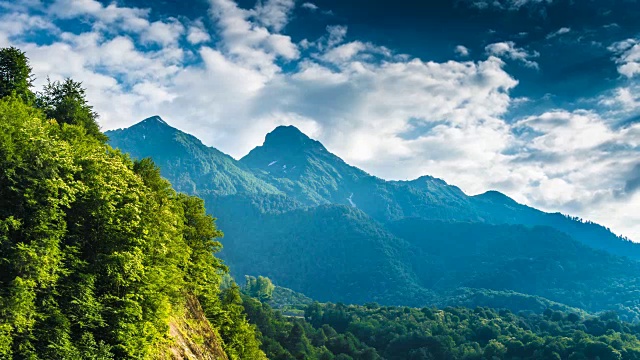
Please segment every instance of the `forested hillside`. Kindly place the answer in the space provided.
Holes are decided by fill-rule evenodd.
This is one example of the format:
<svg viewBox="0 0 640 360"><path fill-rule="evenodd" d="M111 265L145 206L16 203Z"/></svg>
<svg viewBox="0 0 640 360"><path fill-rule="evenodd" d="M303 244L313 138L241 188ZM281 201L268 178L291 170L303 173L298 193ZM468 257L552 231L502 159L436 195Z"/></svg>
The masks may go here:
<svg viewBox="0 0 640 360"><path fill-rule="evenodd" d="M460 288L489 290L493 292L494 302L480 301L479 297L466 297L466 306L480 305L522 309L521 298L511 297L509 302L499 292L508 291L542 297L565 305L590 311L617 310L625 320L640 321L640 301L637 296L640 282L640 266L638 262L592 249L551 228L545 227L528 228L520 225L492 225L476 223L444 222L419 219L404 219L384 227L357 209L348 206L326 205L272 214L230 212L236 224L221 219L220 224L228 229L223 256L233 265L232 272L240 277L246 275L266 275L281 285L301 292L319 301L354 303L378 302L387 305L404 305L421 306L429 304L456 305L457 297L451 294ZM532 308L545 309L532 303Z"/></svg>
<svg viewBox="0 0 640 360"><path fill-rule="evenodd" d="M200 199L175 192L150 159L136 161L105 144L106 137L99 132L95 114L86 101L81 84L69 79L48 84L42 92L34 94L30 87L30 69L25 55L16 48L0 49L0 227L0 359L78 359L171 358L199 349L211 359L264 359L254 329L245 319L238 288L234 286L221 290L220 285L227 268L213 255L220 250L219 233Z"/></svg>

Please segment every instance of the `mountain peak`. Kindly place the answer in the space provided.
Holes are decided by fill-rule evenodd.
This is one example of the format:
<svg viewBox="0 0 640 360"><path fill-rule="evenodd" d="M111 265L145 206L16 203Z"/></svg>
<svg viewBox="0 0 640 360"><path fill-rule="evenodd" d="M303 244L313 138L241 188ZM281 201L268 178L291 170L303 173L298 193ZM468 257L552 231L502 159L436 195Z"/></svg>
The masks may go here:
<svg viewBox="0 0 640 360"><path fill-rule="evenodd" d="M149 136L153 133L164 134L174 134L181 131L177 129L170 125L159 116L158 115L154 115L143 120L135 124L129 128L127 128L132 130L148 132Z"/></svg>
<svg viewBox="0 0 640 360"><path fill-rule="evenodd" d="M517 202L511 198L504 194L498 191L491 190L484 193L473 196L476 198L495 203L508 204L517 204Z"/></svg>
<svg viewBox="0 0 640 360"><path fill-rule="evenodd" d="M291 149L317 148L324 149L324 146L319 142L310 138L294 126L291 125L287 126L279 126L269 133L266 136L264 144L265 147L271 147Z"/></svg>
<svg viewBox="0 0 640 360"><path fill-rule="evenodd" d="M160 116L156 115L155 115L141 121L140 123L158 123L164 125L168 125Z"/></svg>

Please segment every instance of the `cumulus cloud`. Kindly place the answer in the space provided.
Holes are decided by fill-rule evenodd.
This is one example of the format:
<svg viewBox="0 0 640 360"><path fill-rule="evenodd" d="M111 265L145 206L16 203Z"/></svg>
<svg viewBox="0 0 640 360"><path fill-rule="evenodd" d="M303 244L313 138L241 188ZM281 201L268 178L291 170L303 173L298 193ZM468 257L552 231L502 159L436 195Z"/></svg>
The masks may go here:
<svg viewBox="0 0 640 360"><path fill-rule="evenodd" d="M152 43L164 45L171 45L176 44L179 39L184 34L185 28L177 19L170 18L166 21L156 21L149 24L149 25L141 35L141 41L144 43Z"/></svg>
<svg viewBox="0 0 640 360"><path fill-rule="evenodd" d="M494 43L490 44L485 47L485 51L489 54L499 57L505 58L521 62L527 67L538 69L539 67L538 63L529 59L539 57L539 53L536 52L530 53L525 50L521 48L517 48L513 41L508 41L506 42L502 42Z"/></svg>
<svg viewBox="0 0 640 360"><path fill-rule="evenodd" d="M68 76L85 83L89 100L100 114L102 127L111 129L130 125L150 115L160 114L171 124L238 158L263 141L264 135L278 125L291 124L323 142L331 150L349 162L379 176L391 179L407 179L429 174L446 179L472 195L491 189L502 190L519 201L553 211L563 211L601 222L633 238L640 239L640 225L640 193L637 189L637 153L640 146L640 123L615 126L595 112L554 110L509 122L504 119L512 105L522 101L509 95L519 82L505 70L505 60L517 61L534 68L536 55L507 42L487 45L485 58L475 61L455 61L435 62L404 55L378 45L347 36L347 26L328 26L323 36L296 44L284 31L292 16L293 1L265 1L252 8L242 8L232 0L211 0L208 23L216 34L214 41L201 19L149 19L149 10L107 5L91 0L73 1L57 0L35 14L16 8L0 22L0 41L18 45L29 55L40 86L48 74L55 80ZM638 106L637 91L629 84L601 103L606 106ZM611 49L625 64L635 58L626 55L637 43L616 44ZM91 28L71 31L61 25L73 19L91 20ZM51 41L36 44L28 34L41 28L51 33ZM463 57L467 52L458 47L457 53ZM10 25L11 18L21 20ZM515 1L512 6L526 6Z"/></svg>
<svg viewBox="0 0 640 360"><path fill-rule="evenodd" d="M629 224L636 224L640 216L630 214L623 216L616 210L610 213L602 211L603 207L612 209L618 206L636 214L640 208L640 204L629 203L636 196L634 186L637 167L637 154L640 143L640 123L621 128L613 126L599 115L591 111L578 110L572 112L557 110L525 118L517 122L514 126L518 133L522 149L511 161L513 168L528 172L528 186L524 186L526 198L547 209L558 208L564 209L568 212L579 212L583 216L610 226L614 229L628 230L627 235L637 238L638 233L630 230Z"/></svg>
<svg viewBox="0 0 640 360"><path fill-rule="evenodd" d="M211 40L211 36L206 29L201 19L198 19L190 25L187 36L187 40L193 45L195 45L207 42Z"/></svg>
<svg viewBox="0 0 640 360"><path fill-rule="evenodd" d="M48 8L49 14L62 19L71 19L79 17L88 17L100 21L94 25L105 28L107 26L117 26L122 29L138 31L149 26L148 17L151 9L145 9L125 7L120 7L114 3L106 6L95 0L55 0Z"/></svg>
<svg viewBox="0 0 640 360"><path fill-rule="evenodd" d="M257 10L246 10L238 7L236 3L230 0L211 0L211 16L218 24L222 38L221 45L225 53L236 61L249 68L256 69L266 76L270 77L279 72L280 68L274 61L278 59L293 60L298 58L299 50L289 36L271 32L266 28L251 21L252 16L256 14ZM272 11L277 12L284 9L275 5L282 2L274 1L259 6L272 6ZM273 25L275 15L271 14L272 19L266 22Z"/></svg>
<svg viewBox="0 0 640 360"><path fill-rule="evenodd" d="M295 4L295 0L267 0L263 3L260 1L255 9L255 13L254 17L258 22L271 29L277 32L281 31L289 21L289 18Z"/></svg>
<svg viewBox="0 0 640 360"><path fill-rule="evenodd" d="M619 87L610 94L602 96L599 102L600 104L609 108L611 114L617 117L633 114L636 110L640 109L640 84L630 84L627 86Z"/></svg>
<svg viewBox="0 0 640 360"><path fill-rule="evenodd" d="M628 39L626 40L614 43L609 48L615 55L615 60L618 65L618 72L628 78L632 78L640 73L640 39Z"/></svg>
<svg viewBox="0 0 640 360"><path fill-rule="evenodd" d="M347 26L337 25L329 26L327 28L328 35L327 46L330 48L344 41L348 30Z"/></svg>

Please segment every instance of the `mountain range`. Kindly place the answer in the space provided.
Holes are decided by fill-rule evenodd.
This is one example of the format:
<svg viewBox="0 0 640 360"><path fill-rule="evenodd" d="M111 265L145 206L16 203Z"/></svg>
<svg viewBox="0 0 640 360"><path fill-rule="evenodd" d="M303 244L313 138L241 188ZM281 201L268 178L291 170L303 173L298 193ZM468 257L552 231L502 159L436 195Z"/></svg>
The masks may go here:
<svg viewBox="0 0 640 360"><path fill-rule="evenodd" d="M519 310L537 310L541 301L592 311L617 310L628 320L640 320L640 245L618 236L602 226L558 213L547 213L518 203L502 193L491 191L472 197L442 180L427 175L411 181L386 181L350 165L293 126L280 126L267 135L263 144L238 161L170 125L155 115L129 128L106 132L112 146L130 154L135 159L151 157L178 191L202 197L209 213L218 218L218 226L225 234L221 256L237 278L247 275L265 275L282 285L321 301L422 306L432 304L497 305Z"/></svg>

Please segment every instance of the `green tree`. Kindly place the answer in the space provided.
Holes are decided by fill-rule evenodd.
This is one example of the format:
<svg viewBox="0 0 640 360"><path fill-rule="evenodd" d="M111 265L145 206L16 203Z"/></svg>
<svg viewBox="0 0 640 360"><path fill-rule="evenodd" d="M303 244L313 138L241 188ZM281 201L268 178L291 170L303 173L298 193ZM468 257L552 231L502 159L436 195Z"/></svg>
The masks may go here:
<svg viewBox="0 0 640 360"><path fill-rule="evenodd" d="M88 134L104 142L109 139L101 132L97 121L98 115L87 102L85 90L80 83L68 78L61 82L59 81L52 82L48 79L43 91L37 94L37 105L44 111L47 118L54 119L63 124L70 124L82 126Z"/></svg>
<svg viewBox="0 0 640 360"><path fill-rule="evenodd" d="M272 298L275 287L269 278L261 276L256 277L250 276L246 276L246 281L245 290L249 296L257 298L261 301L264 302L271 300Z"/></svg>
<svg viewBox="0 0 640 360"><path fill-rule="evenodd" d="M25 102L30 102L34 100L34 95L31 90L33 78L32 73L32 69L29 64L29 61L25 53L14 47L0 48L0 98L8 96L14 93Z"/></svg>
<svg viewBox="0 0 640 360"><path fill-rule="evenodd" d="M225 311L212 321L220 328L220 333L227 346L225 349L230 360L253 359L258 360L267 359L265 355L260 349L260 343L255 337L255 328L246 319L240 290L236 284L222 292L222 303L225 309Z"/></svg>
<svg viewBox="0 0 640 360"><path fill-rule="evenodd" d="M186 311L186 300L194 295L205 305L204 309L216 332L222 335L222 347L234 359L264 359L254 327L247 322L237 288L220 294L219 287L227 268L213 255L222 247L216 239L221 236L210 216L205 213L203 200L176 193L150 160L134 161L87 133L83 126L72 121L62 126L55 121L46 120L42 111L31 106L14 95L0 99L0 358L91 359L157 358L172 343L168 340L170 320Z"/></svg>

